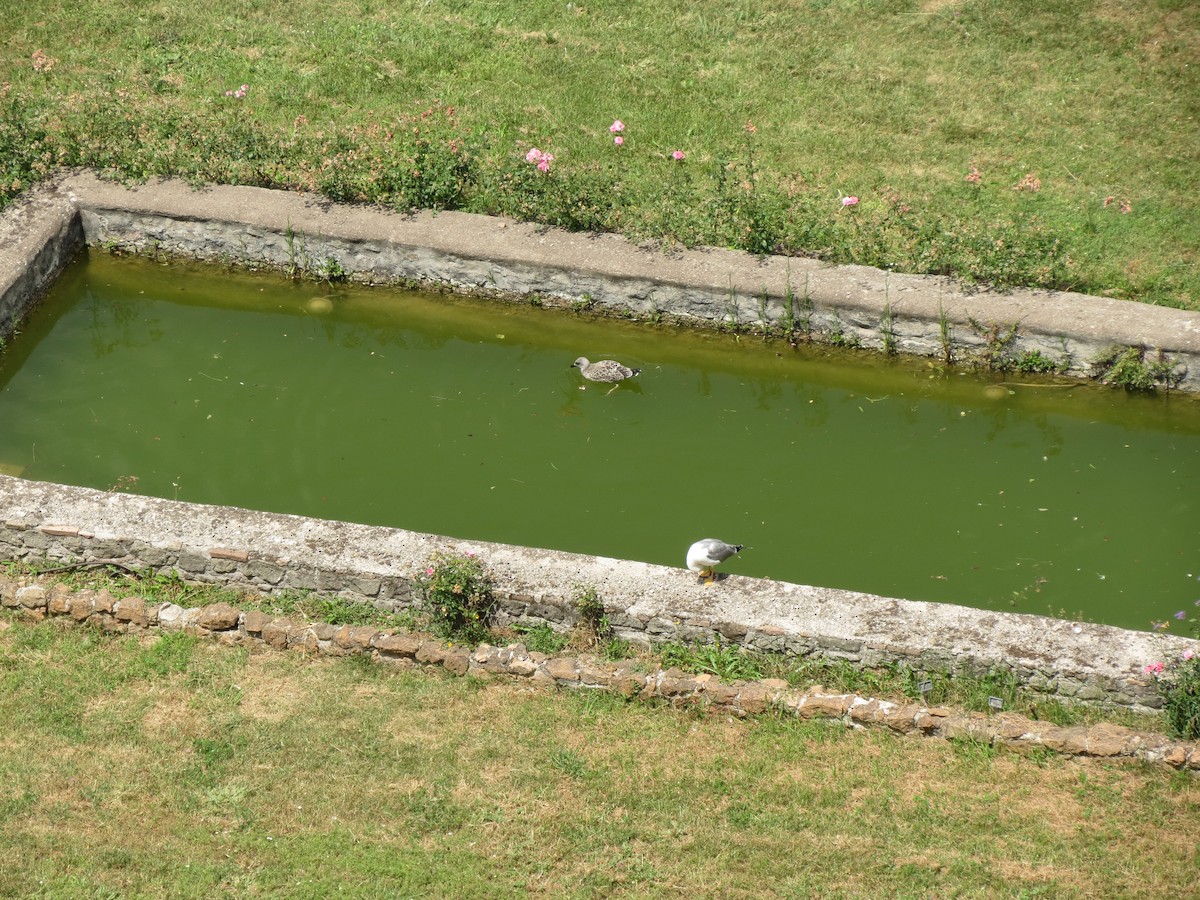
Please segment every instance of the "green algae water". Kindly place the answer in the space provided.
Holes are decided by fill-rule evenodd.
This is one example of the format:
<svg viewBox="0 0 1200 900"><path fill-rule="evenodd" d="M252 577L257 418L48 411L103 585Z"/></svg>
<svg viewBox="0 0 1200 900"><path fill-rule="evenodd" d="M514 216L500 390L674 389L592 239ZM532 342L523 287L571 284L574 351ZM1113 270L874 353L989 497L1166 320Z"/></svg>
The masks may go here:
<svg viewBox="0 0 1200 900"><path fill-rule="evenodd" d="M689 543L707 536L747 545L725 571L907 598L1062 616L1143 629L1194 608L1200 594L1200 402L1187 396L1144 396L1088 386L939 372L926 361L888 360L877 354L834 353L755 338L586 319L569 312L387 290L297 285L274 276L92 254L71 267L9 346L0 366L0 471L31 479L682 566ZM615 389L585 382L571 364L577 356L618 359L644 372Z"/></svg>

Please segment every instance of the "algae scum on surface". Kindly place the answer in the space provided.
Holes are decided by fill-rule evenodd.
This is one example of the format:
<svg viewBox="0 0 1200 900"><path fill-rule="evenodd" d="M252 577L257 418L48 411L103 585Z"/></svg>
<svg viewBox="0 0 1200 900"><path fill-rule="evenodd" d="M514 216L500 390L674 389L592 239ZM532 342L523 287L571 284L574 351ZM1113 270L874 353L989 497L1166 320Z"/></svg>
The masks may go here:
<svg viewBox="0 0 1200 900"><path fill-rule="evenodd" d="M1141 395L1105 389L939 371L932 364L766 342L762 338L591 320L558 310L377 289L295 284L276 277L91 254L71 267L7 349L0 375L0 471L31 479L683 566L686 548L711 534L746 546L728 571L907 598L1073 617L1142 629L1191 607L1200 595L1200 403L1191 397ZM572 360L614 358L642 373L616 386L587 382Z"/></svg>

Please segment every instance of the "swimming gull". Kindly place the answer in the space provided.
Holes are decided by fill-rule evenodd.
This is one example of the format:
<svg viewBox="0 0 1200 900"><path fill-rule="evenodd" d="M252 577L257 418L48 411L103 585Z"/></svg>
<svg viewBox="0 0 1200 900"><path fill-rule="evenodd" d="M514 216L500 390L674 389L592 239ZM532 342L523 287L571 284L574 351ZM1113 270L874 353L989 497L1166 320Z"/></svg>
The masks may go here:
<svg viewBox="0 0 1200 900"><path fill-rule="evenodd" d="M591 362L585 357L580 357L572 363L572 367L579 368L585 379L596 382L609 383L617 383L637 375L641 372L641 368L630 368L614 360L608 359Z"/></svg>

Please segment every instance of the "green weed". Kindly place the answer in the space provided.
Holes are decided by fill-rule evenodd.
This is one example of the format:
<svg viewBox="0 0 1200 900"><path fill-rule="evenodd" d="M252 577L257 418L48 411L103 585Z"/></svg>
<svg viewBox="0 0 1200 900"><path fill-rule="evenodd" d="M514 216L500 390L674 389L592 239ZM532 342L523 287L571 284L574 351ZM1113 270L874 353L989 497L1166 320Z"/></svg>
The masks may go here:
<svg viewBox="0 0 1200 900"><path fill-rule="evenodd" d="M725 680L749 680L763 677L763 670L756 658L735 645L723 644L718 637L712 644L695 644L667 643L655 649L664 666L674 666L688 672L712 674Z"/></svg>
<svg viewBox="0 0 1200 900"><path fill-rule="evenodd" d="M1148 361L1146 349L1140 347L1114 348L1092 360L1093 377L1104 383L1123 387L1129 390L1150 391L1160 387L1170 390L1178 384L1183 375L1175 361L1161 351Z"/></svg>
<svg viewBox="0 0 1200 900"><path fill-rule="evenodd" d="M570 642L570 636L555 631L547 624L529 625L522 625L518 624L511 627L521 636L522 641L528 650L547 654L554 654L562 652Z"/></svg>
<svg viewBox="0 0 1200 900"><path fill-rule="evenodd" d="M897 339L894 327L894 315L889 301L885 304L880 323L880 332L882 340L884 353L888 355L894 355L897 350Z"/></svg>
<svg viewBox="0 0 1200 900"><path fill-rule="evenodd" d="M611 635L611 625L605 613L604 605L595 587L590 585L579 584L575 585L574 603L579 619L576 630L583 643L587 646L594 647L607 641Z"/></svg>
<svg viewBox="0 0 1200 900"><path fill-rule="evenodd" d="M1049 358L1036 349L1025 352L1013 360L1010 368L1015 372L1044 374L1055 373L1066 370L1066 365Z"/></svg>

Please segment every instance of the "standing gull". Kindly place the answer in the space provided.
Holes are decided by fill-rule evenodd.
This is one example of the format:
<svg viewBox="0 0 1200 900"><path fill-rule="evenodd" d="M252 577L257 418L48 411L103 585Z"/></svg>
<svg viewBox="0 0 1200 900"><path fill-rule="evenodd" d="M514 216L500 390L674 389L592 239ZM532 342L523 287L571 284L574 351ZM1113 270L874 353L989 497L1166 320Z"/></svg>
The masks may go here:
<svg viewBox="0 0 1200 900"><path fill-rule="evenodd" d="M591 363L586 357L578 357L571 366L579 368L584 378L590 381L615 384L638 375L642 370L638 368L630 368L614 360L606 359Z"/></svg>
<svg viewBox="0 0 1200 900"><path fill-rule="evenodd" d="M712 584L716 577L713 568L741 551L744 545L729 544L717 539L707 538L692 544L687 553L687 565L688 569L699 573L701 579L706 586Z"/></svg>

